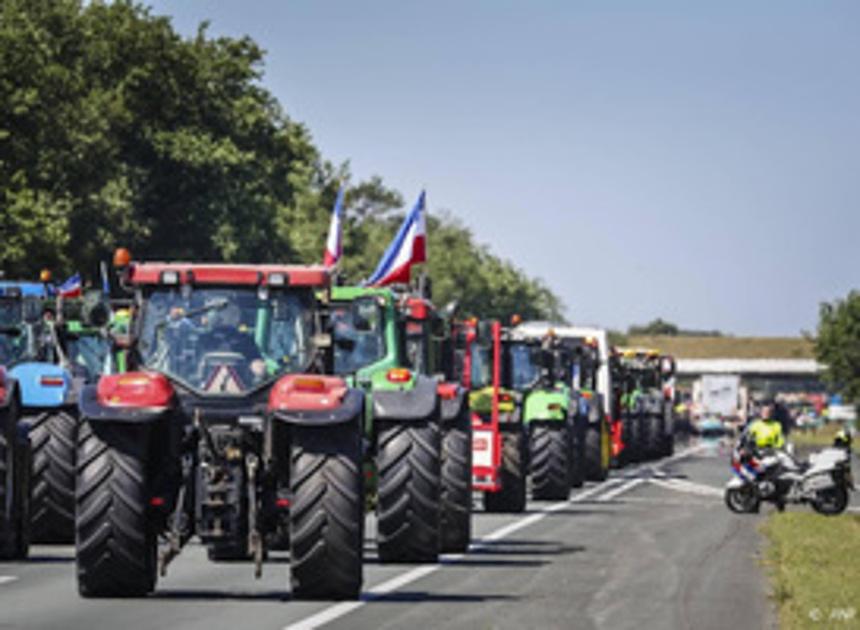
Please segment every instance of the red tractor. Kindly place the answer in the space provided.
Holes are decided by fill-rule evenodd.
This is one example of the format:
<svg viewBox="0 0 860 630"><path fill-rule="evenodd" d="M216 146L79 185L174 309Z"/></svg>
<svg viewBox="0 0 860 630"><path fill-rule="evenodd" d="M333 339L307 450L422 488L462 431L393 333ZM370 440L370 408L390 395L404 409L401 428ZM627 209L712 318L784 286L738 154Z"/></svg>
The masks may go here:
<svg viewBox="0 0 860 630"><path fill-rule="evenodd" d="M77 580L84 597L143 596L155 589L157 577L193 535L200 537L212 560L253 559L259 576L269 540L289 540L292 593L297 598L356 598L361 590L365 499L362 468L362 429L365 411L365 394L333 374L333 343L328 320L329 273L321 267L171 263L136 263L120 259L120 284L132 294L135 314L130 335L115 338L118 345L129 349L129 373L104 376L81 392L76 505Z"/></svg>
<svg viewBox="0 0 860 630"><path fill-rule="evenodd" d="M483 493L484 508L489 512L522 512L526 506L526 482L528 471L528 461L526 435L521 418L521 404L516 392L504 387L504 352L507 333L498 321L478 323L476 319L458 323L455 338L460 351L461 381L470 392L469 400L472 417L472 489Z"/></svg>

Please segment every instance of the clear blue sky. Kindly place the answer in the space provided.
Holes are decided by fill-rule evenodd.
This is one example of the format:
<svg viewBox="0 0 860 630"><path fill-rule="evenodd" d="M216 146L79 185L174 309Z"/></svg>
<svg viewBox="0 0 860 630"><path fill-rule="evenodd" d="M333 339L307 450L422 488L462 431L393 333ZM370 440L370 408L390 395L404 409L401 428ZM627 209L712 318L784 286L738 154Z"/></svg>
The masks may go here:
<svg viewBox="0 0 860 630"><path fill-rule="evenodd" d="M467 223L479 240L547 283L565 300L571 320L621 328L660 316L690 328L718 328L737 334L793 334L816 327L818 302L841 296L860 282L860 2L733 2L418 1L157 0L153 12L170 15L180 32L192 34L201 20L210 20L212 35L250 35L268 51L264 81L291 117L308 125L327 160L350 161L358 178L379 174L410 201L426 185L431 212L447 209Z"/></svg>

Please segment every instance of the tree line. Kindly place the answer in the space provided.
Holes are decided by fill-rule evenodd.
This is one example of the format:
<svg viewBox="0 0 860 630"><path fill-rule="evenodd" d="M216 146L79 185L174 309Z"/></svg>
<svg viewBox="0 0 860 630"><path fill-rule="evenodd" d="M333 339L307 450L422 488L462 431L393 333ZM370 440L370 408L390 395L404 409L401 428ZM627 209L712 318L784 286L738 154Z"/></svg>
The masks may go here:
<svg viewBox="0 0 860 630"><path fill-rule="evenodd" d="M42 268L94 277L98 265L118 246L128 247L139 258L213 261L319 263L331 210L340 184L346 184L343 274L353 282L370 274L403 217L404 198L377 177L355 182L347 164L331 164L314 144L308 127L290 117L261 82L265 52L250 38L210 37L203 23L194 37L179 36L168 18L155 15L147 7L130 1L84 3L79 0L3 0L0 16L0 262L6 277L34 278ZM550 288L476 242L474 235L452 215L428 216L428 271L439 303L458 297L464 313L484 317L506 317L515 312L527 318L563 319L563 304Z"/></svg>

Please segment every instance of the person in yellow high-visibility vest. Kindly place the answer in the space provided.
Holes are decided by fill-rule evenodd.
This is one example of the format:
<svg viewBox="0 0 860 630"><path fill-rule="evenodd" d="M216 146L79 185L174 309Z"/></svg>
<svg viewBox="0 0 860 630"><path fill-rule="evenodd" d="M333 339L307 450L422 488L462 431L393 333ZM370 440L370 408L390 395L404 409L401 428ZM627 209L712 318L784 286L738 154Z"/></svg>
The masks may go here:
<svg viewBox="0 0 860 630"><path fill-rule="evenodd" d="M781 424L774 416L774 405L772 401L766 401L762 406L759 417L748 425L747 429L747 433L754 443L757 449L780 449L785 445L785 441Z"/></svg>

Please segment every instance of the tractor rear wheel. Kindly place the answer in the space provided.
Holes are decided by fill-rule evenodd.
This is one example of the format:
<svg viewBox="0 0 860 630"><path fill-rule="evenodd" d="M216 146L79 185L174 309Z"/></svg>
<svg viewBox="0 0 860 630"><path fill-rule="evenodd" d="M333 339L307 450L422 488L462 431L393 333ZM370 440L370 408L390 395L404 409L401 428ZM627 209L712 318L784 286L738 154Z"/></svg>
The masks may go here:
<svg viewBox="0 0 860 630"><path fill-rule="evenodd" d="M472 484L472 432L468 406L464 403L462 411L455 420L443 427L441 450L441 490L440 501L441 509L440 520L441 552L446 553L461 553L467 551L471 536Z"/></svg>
<svg viewBox="0 0 860 630"><path fill-rule="evenodd" d="M608 470L604 464L602 423L590 424L586 431L585 440L585 454L586 478L591 481L604 481L608 476Z"/></svg>
<svg viewBox="0 0 860 630"><path fill-rule="evenodd" d="M432 421L387 423L380 428L377 459L378 481L378 549L380 562L403 562L416 563L437 561L440 547L441 444L439 427Z"/></svg>
<svg viewBox="0 0 860 630"><path fill-rule="evenodd" d="M361 464L361 435L357 424L348 423L325 427L292 427L292 443L290 449L290 483L293 499L290 509L290 571L293 596L300 599L356 599L361 591L364 544L364 487Z"/></svg>
<svg viewBox="0 0 860 630"><path fill-rule="evenodd" d="M149 487L148 482L149 426L102 422L83 422L78 433L76 507L76 553L78 588L82 597L137 597L146 595L155 589L157 540L148 516Z"/></svg>
<svg viewBox="0 0 860 630"><path fill-rule="evenodd" d="M668 431L664 437L663 442L662 455L665 457L669 457L674 454L675 446L675 436L673 431Z"/></svg>
<svg viewBox="0 0 860 630"><path fill-rule="evenodd" d="M578 418L568 430L571 437L570 448L570 461L571 465L570 476L570 485L574 488L579 488L583 486L586 479L586 462L585 458L586 448L586 435L587 427L583 428Z"/></svg>
<svg viewBox="0 0 860 630"><path fill-rule="evenodd" d="M624 419L626 436L624 439L625 446L624 453L626 453L625 460L626 464L642 462L642 420L639 414L632 414Z"/></svg>
<svg viewBox="0 0 860 630"><path fill-rule="evenodd" d="M539 500L565 500L569 497L571 481L570 477L571 465L571 442L567 425L561 422L534 425L530 428L529 455L529 467L532 484L532 498Z"/></svg>
<svg viewBox="0 0 860 630"><path fill-rule="evenodd" d="M4 412L0 412L0 560L26 559L29 549L29 488L30 450L29 441L26 436L19 434L16 418L16 412L12 409L8 409Z"/></svg>
<svg viewBox="0 0 860 630"><path fill-rule="evenodd" d="M512 431L502 431L502 458L500 475L501 489L497 492L485 492L483 500L485 511L493 513L519 513L524 511L527 503L526 483L528 454L526 437L522 427L518 427Z"/></svg>
<svg viewBox="0 0 860 630"><path fill-rule="evenodd" d="M291 428L290 467L290 482L293 499L289 511L290 529L289 536L292 594L297 599L357 599L361 590L364 535L364 493L362 471L362 451L360 431L357 422L325 427L311 427L295 426Z"/></svg>
<svg viewBox="0 0 860 630"><path fill-rule="evenodd" d="M77 417L67 410L57 409L22 418L22 422L30 425L29 433L32 445L32 460L31 535L34 542L68 544L74 543L75 483L75 467L78 425Z"/></svg>
<svg viewBox="0 0 860 630"><path fill-rule="evenodd" d="M661 415L649 415L645 420L647 427L647 433L646 451L647 459L656 459L662 456L664 441L664 421Z"/></svg>

